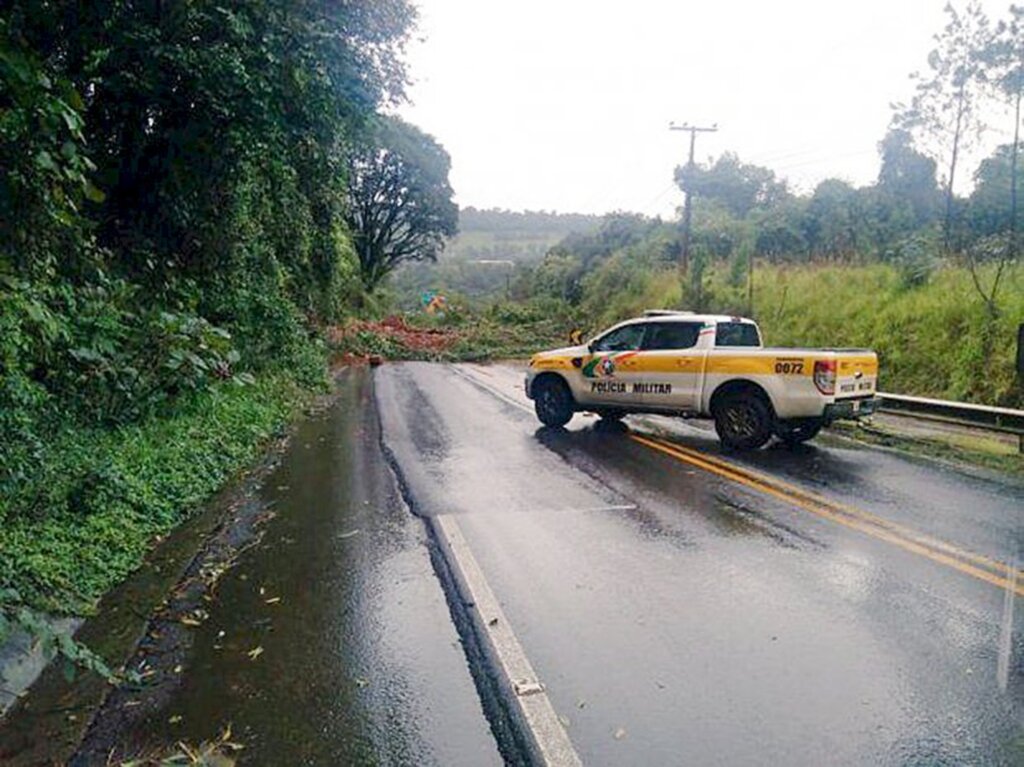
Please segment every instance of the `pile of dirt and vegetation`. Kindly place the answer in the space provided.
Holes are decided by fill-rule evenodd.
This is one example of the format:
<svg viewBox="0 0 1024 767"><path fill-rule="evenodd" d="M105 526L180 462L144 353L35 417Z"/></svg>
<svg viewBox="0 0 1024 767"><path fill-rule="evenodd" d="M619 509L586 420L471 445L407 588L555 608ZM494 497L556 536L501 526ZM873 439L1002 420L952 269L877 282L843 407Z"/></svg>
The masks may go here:
<svg viewBox="0 0 1024 767"><path fill-rule="evenodd" d="M453 328L437 326L418 326L410 324L403 316L392 314L381 320L365 320L353 319L344 324L331 327L326 335L334 351L346 360L357 361L377 357L396 360L409 359L444 359L460 338L459 332Z"/></svg>
<svg viewBox="0 0 1024 767"><path fill-rule="evenodd" d="M440 315L411 312L401 315L391 315L379 321L355 320L330 328L327 335L332 351L344 360L363 361L375 358L391 360L468 361L474 360L524 358L544 347L565 345L570 332L576 327L576 320L561 307L542 303L530 306L511 303L494 304L480 311L456 308Z"/></svg>

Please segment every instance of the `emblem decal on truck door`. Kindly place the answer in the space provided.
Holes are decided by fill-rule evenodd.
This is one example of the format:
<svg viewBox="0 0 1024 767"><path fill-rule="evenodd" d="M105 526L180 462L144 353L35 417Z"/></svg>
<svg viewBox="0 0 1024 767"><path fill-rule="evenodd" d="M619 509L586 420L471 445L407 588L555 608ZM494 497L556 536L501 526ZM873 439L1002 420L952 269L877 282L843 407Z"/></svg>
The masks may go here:
<svg viewBox="0 0 1024 767"><path fill-rule="evenodd" d="M637 351L628 351L619 354L602 357L595 357L588 362L582 369L583 376L587 378L613 378L616 370L616 364L626 359L635 355Z"/></svg>

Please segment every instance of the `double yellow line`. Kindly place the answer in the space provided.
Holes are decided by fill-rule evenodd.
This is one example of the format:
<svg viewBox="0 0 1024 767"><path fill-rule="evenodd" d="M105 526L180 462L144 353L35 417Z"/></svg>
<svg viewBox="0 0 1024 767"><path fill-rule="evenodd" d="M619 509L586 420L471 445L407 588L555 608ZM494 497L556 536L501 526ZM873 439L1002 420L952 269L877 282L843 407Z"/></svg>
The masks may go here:
<svg viewBox="0 0 1024 767"><path fill-rule="evenodd" d="M832 500L774 477L760 473L693 449L655 437L633 433L629 437L634 441L678 460L731 480L823 518L887 542L1024 597L1024 572L1012 570L1008 565L921 533L853 506Z"/></svg>

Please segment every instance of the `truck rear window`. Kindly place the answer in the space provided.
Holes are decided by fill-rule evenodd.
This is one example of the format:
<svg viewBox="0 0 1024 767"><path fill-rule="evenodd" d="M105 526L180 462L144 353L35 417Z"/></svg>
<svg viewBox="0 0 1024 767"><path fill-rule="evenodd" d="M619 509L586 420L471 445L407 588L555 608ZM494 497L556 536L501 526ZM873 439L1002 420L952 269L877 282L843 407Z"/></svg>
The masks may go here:
<svg viewBox="0 0 1024 767"><path fill-rule="evenodd" d="M757 326L751 323L727 322L716 324L716 347L759 347L761 343Z"/></svg>

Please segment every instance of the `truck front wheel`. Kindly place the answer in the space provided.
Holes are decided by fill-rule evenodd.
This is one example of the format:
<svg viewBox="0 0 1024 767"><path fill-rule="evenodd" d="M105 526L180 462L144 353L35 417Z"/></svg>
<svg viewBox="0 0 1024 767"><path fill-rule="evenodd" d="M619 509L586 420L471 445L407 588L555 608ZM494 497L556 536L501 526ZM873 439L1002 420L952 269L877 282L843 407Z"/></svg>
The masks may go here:
<svg viewBox="0 0 1024 767"><path fill-rule="evenodd" d="M574 410L574 404L572 395L567 386L562 380L554 377L546 377L534 383L534 397L535 411L538 418L545 425L551 427L562 427L571 420Z"/></svg>
<svg viewBox="0 0 1024 767"><path fill-rule="evenodd" d="M779 421L776 426L776 435L786 444L792 446L808 441L817 435L824 425L824 420L820 418L802 418Z"/></svg>
<svg viewBox="0 0 1024 767"><path fill-rule="evenodd" d="M717 403L713 414L716 431L722 444L733 449L750 450L762 447L772 436L773 417L770 405L766 403L762 397L750 392L736 392L727 396Z"/></svg>

